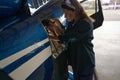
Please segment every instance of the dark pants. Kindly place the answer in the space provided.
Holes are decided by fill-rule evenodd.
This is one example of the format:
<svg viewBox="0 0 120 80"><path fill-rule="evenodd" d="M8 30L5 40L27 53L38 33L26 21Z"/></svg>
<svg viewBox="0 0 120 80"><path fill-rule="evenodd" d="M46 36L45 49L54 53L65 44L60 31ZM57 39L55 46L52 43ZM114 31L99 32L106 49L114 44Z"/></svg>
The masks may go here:
<svg viewBox="0 0 120 80"><path fill-rule="evenodd" d="M52 80L68 80L68 74L67 61L67 55L64 50L57 58L53 60L53 73Z"/></svg>
<svg viewBox="0 0 120 80"><path fill-rule="evenodd" d="M74 72L73 71L74 75L74 80L93 80L94 68L94 66L91 66L87 68L84 72L85 73L80 73L76 71L73 70Z"/></svg>

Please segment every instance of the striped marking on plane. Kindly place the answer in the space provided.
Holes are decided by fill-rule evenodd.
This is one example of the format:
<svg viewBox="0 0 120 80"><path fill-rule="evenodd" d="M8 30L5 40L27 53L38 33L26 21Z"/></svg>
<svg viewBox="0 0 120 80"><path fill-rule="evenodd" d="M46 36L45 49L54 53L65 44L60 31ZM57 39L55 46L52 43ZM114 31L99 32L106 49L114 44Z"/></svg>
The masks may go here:
<svg viewBox="0 0 120 80"><path fill-rule="evenodd" d="M34 44L34 45L31 46L11 56L7 58L0 61L0 64L3 64L1 65L0 66L1 67L15 80L24 80L34 71L47 59L51 56L51 50L49 44L49 40L47 39L44 40L39 42ZM34 52L35 51L37 52Z"/></svg>
<svg viewBox="0 0 120 80"><path fill-rule="evenodd" d="M49 54L50 50L50 47L48 47L46 48L38 54L22 65L15 70L9 74L14 80L24 80L34 71L44 62L47 58L51 56L50 52ZM16 75L16 73L17 73L17 74Z"/></svg>
<svg viewBox="0 0 120 80"><path fill-rule="evenodd" d="M31 46L20 51L11 56L0 61L0 65L1 63L0 68L3 68L12 63L23 56L31 52L38 47L41 46L46 42L48 42L48 38L46 39L44 39L44 40L34 44L34 45Z"/></svg>

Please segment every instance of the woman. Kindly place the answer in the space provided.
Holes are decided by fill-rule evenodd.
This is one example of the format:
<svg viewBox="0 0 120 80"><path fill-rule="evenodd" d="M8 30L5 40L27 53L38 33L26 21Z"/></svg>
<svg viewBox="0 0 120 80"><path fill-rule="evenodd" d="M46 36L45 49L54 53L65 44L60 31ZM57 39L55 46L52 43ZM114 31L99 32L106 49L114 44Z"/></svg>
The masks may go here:
<svg viewBox="0 0 120 80"><path fill-rule="evenodd" d="M92 41L93 39L93 22L94 20L86 14L85 10L83 8L80 3L76 0L67 0L63 2L61 6L66 19L70 22L69 23L68 27L65 32L64 34L59 36L59 39L62 44L63 41L66 45L68 55L69 63L72 67L74 75L74 80L93 80L93 75L95 64L95 56L94 54Z"/></svg>

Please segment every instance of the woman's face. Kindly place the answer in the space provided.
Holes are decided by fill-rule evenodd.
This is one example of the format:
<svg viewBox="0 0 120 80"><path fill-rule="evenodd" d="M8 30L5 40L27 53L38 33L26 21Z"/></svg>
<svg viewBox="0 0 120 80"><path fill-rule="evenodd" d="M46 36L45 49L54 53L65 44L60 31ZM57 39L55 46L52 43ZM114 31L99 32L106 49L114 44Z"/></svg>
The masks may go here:
<svg viewBox="0 0 120 80"><path fill-rule="evenodd" d="M76 15L75 11L69 10L67 9L63 9L64 15L65 13L65 18L69 21L74 21L76 19Z"/></svg>

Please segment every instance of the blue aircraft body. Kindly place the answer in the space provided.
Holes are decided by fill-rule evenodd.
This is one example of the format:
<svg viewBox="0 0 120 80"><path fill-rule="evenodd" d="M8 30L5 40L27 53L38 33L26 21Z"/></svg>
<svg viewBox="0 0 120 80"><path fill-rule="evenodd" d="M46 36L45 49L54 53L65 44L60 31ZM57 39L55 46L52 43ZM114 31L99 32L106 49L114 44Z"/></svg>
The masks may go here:
<svg viewBox="0 0 120 80"><path fill-rule="evenodd" d="M63 15L60 5L63 0L0 0L0 80L51 80L53 67L52 54L50 46L50 42L48 38L48 35L45 30L42 23L40 22L44 19L49 18L56 18L60 20L63 25L67 25L67 22ZM72 74L69 74L71 80L73 80L73 78Z"/></svg>
<svg viewBox="0 0 120 80"><path fill-rule="evenodd" d="M32 0L0 0L0 44L0 64L1 74L4 73L4 76L2 76L2 80L6 80L10 79L17 80L51 80L52 72L53 68L51 52L50 48L50 44L47 33L46 32L41 22L42 19L47 18L56 18L61 19L63 15L62 10L61 12L60 4L61 0L43 0L45 1L39 0L34 1ZM37 1L42 1L37 4L40 5L36 7L34 2L36 2ZM7 75L8 77L8 78L6 77ZM4 78L5 76L6 78L6 79Z"/></svg>

